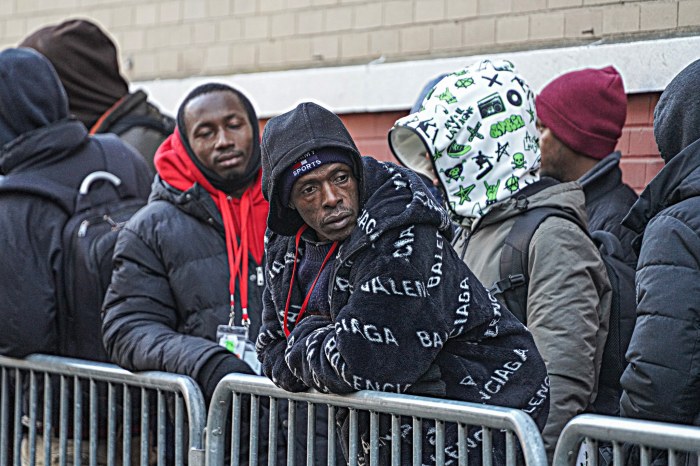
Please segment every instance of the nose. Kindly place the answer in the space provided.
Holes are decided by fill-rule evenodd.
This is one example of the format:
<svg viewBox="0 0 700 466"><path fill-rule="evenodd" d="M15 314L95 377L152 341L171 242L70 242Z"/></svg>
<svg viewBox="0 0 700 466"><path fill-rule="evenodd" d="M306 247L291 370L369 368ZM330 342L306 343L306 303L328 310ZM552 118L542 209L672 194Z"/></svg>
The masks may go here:
<svg viewBox="0 0 700 466"><path fill-rule="evenodd" d="M235 141L228 133L225 129L220 129L217 134L217 137L215 142L217 148L223 148L235 145Z"/></svg>
<svg viewBox="0 0 700 466"><path fill-rule="evenodd" d="M340 196L336 186L332 183L328 182L324 182L321 187L322 200L322 204L324 208L334 209L338 204L342 202L341 196Z"/></svg>

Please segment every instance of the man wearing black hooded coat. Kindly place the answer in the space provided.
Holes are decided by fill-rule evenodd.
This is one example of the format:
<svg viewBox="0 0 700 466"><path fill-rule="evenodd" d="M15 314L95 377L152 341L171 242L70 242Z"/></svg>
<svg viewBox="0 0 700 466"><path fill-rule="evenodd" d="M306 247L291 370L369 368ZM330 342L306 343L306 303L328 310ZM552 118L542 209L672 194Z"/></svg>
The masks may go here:
<svg viewBox="0 0 700 466"><path fill-rule="evenodd" d="M689 65L674 78L662 94L654 113L654 135L665 165L645 189L622 223L639 235L635 240L639 255L636 277L637 309L636 324L626 357L629 364L621 379L623 390L620 406L622 416L675 423L700 425L700 371L697 364L699 355L700 285L700 95L698 91L700 64L700 59Z"/></svg>
<svg viewBox="0 0 700 466"><path fill-rule="evenodd" d="M449 217L428 192L423 182L410 170L360 155L346 128L337 116L319 105L304 102L291 111L268 121L262 140L263 188L271 207L268 222L263 322L257 342L258 355L265 374L277 385L292 392L313 388L325 393L348 393L364 389L426 395L519 408L527 411L542 429L549 409L548 382L543 361L528 330L490 295L450 246L452 231ZM423 465L436 462L428 431L423 432ZM445 454L456 453L457 429L452 425L446 432ZM476 431L470 431L469 462L481 460ZM347 411L338 417L347 453L348 443ZM494 438L495 463L504 462L502 439ZM380 464L388 464L388 448L380 449ZM363 446L369 447L368 432L362 428ZM370 452L363 450L358 459L362 465ZM401 464L409 464L409 454L405 449ZM410 440L408 425L404 445Z"/></svg>

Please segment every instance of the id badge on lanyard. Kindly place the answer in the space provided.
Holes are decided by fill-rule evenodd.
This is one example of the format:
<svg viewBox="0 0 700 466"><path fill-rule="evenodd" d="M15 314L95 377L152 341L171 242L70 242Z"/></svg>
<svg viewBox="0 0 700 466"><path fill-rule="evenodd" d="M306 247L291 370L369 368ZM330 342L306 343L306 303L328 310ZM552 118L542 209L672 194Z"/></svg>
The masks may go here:
<svg viewBox="0 0 700 466"><path fill-rule="evenodd" d="M248 338L248 327L244 326L222 325L217 326L217 341L219 345L225 348L242 360L248 364L257 375L261 375L261 365L257 358L257 356L254 343Z"/></svg>

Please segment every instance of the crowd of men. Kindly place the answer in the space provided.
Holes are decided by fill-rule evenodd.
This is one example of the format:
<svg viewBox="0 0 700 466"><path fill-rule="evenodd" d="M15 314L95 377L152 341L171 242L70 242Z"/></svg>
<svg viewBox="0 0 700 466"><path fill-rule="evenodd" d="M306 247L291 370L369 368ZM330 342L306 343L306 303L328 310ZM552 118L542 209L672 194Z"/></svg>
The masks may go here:
<svg viewBox="0 0 700 466"><path fill-rule="evenodd" d="M223 83L198 85L181 102L174 121L148 102L145 92L131 93L119 70L116 48L106 34L87 20L72 20L34 32L16 47L0 52L0 237L2 241L0 354L18 357L42 352L111 362L133 371L159 370L192 376L209 402L219 381L229 373L263 374L284 390L343 394L366 389L446 398L523 409L541 429L550 460L563 426L577 414L590 412L688 424L700 424L700 372L696 366L700 288L700 121L700 99L694 85L700 61L693 62L667 86L654 112L654 133L665 166L639 196L623 182L617 145L628 111L623 79L614 67L575 70L554 78L537 94L508 60L482 60L433 79L410 112L390 129L388 140L399 165L362 155L339 117L322 106L308 102L269 120L261 134L251 98ZM119 178L110 194L133 208L117 227L98 303L81 301L72 254L64 238L69 221L81 212L64 192L84 193L81 187L98 171ZM342 409L335 421L347 447L348 419ZM446 451L456 448L457 431L454 425L446 431ZM502 438L493 439L497 462L503 461ZM424 465L436 460L426 442ZM406 449L412 438L409 424L403 431ZM60 186L54 194L33 185Z"/></svg>

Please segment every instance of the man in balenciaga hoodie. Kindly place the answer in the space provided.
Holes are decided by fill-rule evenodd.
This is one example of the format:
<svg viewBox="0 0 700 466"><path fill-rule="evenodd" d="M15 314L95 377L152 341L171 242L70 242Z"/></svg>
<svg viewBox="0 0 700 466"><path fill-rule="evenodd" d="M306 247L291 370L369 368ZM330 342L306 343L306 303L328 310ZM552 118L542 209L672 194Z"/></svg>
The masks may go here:
<svg viewBox="0 0 700 466"><path fill-rule="evenodd" d="M304 102L291 111L269 120L262 137L263 191L270 204L266 250L266 288L263 295L263 324L256 344L263 371L276 385L293 392L313 388L322 392L342 394L365 389L425 395L519 408L529 413L541 429L547 417L549 401L545 367L529 331L488 293L450 246L451 222L446 212L433 200L420 178L410 170L362 156L338 116L316 104ZM424 425L423 464L435 463L435 453ZM446 432L445 454L456 452L457 430L455 425ZM493 439L496 464L504 462L502 438ZM344 437L343 448L348 449L346 412L337 419ZM469 449L470 460L480 461L481 447ZM362 428L363 445L369 445L366 429ZM404 448L412 436L407 425ZM360 463L369 451L360 451ZM389 448L382 448L379 455L387 455ZM481 438L474 430L469 437ZM405 463L411 455L402 455Z"/></svg>

